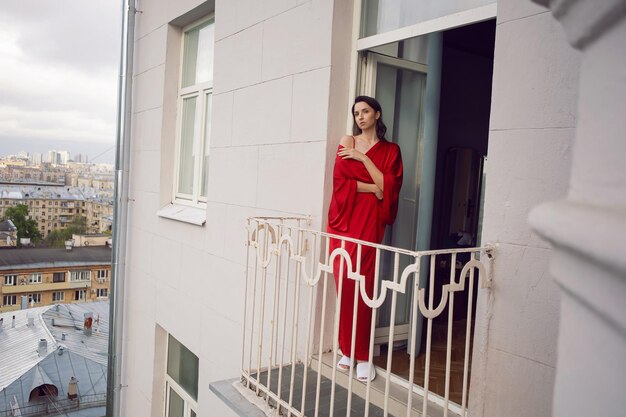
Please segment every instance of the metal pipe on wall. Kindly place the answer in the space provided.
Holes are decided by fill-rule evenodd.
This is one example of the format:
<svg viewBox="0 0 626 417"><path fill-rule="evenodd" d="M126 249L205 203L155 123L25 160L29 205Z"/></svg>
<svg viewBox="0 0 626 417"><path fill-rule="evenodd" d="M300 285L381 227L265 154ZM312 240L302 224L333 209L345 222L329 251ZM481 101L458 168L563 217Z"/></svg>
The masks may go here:
<svg viewBox="0 0 626 417"><path fill-rule="evenodd" d="M125 266L128 206L130 154L130 141L133 56L134 50L135 0L123 0L122 8L123 16L121 35L121 50L118 89L117 119L116 128L115 199L113 230L112 267L109 322L111 326L108 355L106 417L121 417L121 391L122 385L121 376L122 362L121 364L124 307L125 303Z"/></svg>

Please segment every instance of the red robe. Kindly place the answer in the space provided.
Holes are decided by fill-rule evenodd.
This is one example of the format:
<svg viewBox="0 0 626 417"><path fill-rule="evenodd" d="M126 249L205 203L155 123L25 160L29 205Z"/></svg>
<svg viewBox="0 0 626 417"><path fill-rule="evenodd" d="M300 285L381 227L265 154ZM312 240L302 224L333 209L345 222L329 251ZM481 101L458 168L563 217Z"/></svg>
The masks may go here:
<svg viewBox="0 0 626 417"><path fill-rule="evenodd" d="M381 244L385 230L385 226L393 224L397 214L399 193L402 183L403 170L400 149L398 145L385 140L380 140L365 153L383 174L384 182L383 199L379 200L373 193L357 192L357 182L374 183L363 163L352 159L343 159L338 155L335 161L333 179L333 193L329 209L329 219L328 232L334 234ZM339 280L342 262L343 268L340 321L339 328L339 345L344 355L351 356L352 325L354 302L355 281L347 277L346 264L341 261L341 257L336 257L333 266L337 292L339 288ZM369 360L369 347L372 312L359 295L355 344L355 359L365 361ZM365 276L366 290L371 299L373 295L375 264L375 248L362 246L361 252L360 273ZM354 270L357 262L357 244L346 242L345 247L350 256ZM340 240L330 239L330 252L342 245Z"/></svg>

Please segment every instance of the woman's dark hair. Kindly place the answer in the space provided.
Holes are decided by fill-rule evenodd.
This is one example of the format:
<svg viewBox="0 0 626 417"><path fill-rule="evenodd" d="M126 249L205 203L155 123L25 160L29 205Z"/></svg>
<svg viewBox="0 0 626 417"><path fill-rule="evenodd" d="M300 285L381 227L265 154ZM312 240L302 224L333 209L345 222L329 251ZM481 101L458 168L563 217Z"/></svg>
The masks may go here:
<svg viewBox="0 0 626 417"><path fill-rule="evenodd" d="M355 98L354 103L352 107L353 127L353 135L358 135L362 133L362 131L359 127L355 120L354 113L355 105L360 102L363 102L370 106L376 112L380 112L380 117L377 119L375 128L378 139L386 139L385 136L387 129L383 121L383 114L381 106L377 100L371 97L367 96L359 96Z"/></svg>

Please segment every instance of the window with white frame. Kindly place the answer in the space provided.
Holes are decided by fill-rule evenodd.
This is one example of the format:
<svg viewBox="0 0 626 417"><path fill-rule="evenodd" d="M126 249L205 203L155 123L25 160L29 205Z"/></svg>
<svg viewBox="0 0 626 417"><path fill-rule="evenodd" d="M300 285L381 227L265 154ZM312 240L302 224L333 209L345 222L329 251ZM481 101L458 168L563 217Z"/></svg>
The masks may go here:
<svg viewBox="0 0 626 417"><path fill-rule="evenodd" d="M3 305L6 306L11 306L16 305L17 298L16 295L7 295L3 296Z"/></svg>
<svg viewBox="0 0 626 417"><path fill-rule="evenodd" d="M64 301L65 297L65 293L62 291L57 291L52 293L52 301L55 302L60 301Z"/></svg>
<svg viewBox="0 0 626 417"><path fill-rule="evenodd" d="M74 300L79 301L84 301L86 298L86 291L84 290L76 290L74 296Z"/></svg>
<svg viewBox="0 0 626 417"><path fill-rule="evenodd" d="M181 71L178 94L178 119L174 192L176 202L193 205L201 205L207 202L207 179L211 109L213 85L214 25L214 20L210 16L183 29Z"/></svg>
<svg viewBox="0 0 626 417"><path fill-rule="evenodd" d="M5 275L4 278L4 285L7 286L13 286L17 285L18 279L18 275Z"/></svg>
<svg viewBox="0 0 626 417"><path fill-rule="evenodd" d="M98 281L103 281L107 279L108 275L108 270L99 270L98 269L97 274Z"/></svg>
<svg viewBox="0 0 626 417"><path fill-rule="evenodd" d="M71 282L82 281L90 281L91 277L91 271L87 270L83 270L79 271L71 271L70 274L70 280Z"/></svg>
<svg viewBox="0 0 626 417"><path fill-rule="evenodd" d="M166 380L166 417L196 417L197 407L199 365L199 358L177 340L169 334L168 338L167 357Z"/></svg>
<svg viewBox="0 0 626 417"><path fill-rule="evenodd" d="M29 284L38 284L42 283L42 274L40 273L31 273L29 276Z"/></svg>
<svg viewBox="0 0 626 417"><path fill-rule="evenodd" d="M30 304L32 303L37 304L41 303L41 294L39 293L34 293L32 294L28 294L28 303Z"/></svg>
<svg viewBox="0 0 626 417"><path fill-rule="evenodd" d="M108 297L108 289L106 288L101 288L97 289L97 297L100 298L104 298Z"/></svg>

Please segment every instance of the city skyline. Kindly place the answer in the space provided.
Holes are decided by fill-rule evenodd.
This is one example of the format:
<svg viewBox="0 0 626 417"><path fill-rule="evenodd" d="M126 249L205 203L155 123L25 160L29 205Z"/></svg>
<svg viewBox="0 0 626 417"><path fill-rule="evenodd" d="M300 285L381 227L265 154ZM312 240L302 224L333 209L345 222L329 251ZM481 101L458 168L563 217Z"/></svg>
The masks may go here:
<svg viewBox="0 0 626 417"><path fill-rule="evenodd" d="M71 160L77 154L89 155L89 162L99 163L113 164L115 160L115 142L107 143L76 142L72 141L49 141L45 140L23 141L6 141L2 140L0 147L0 157L12 155L17 155L24 150L32 156L35 152L44 155L53 150L60 151L69 151Z"/></svg>

